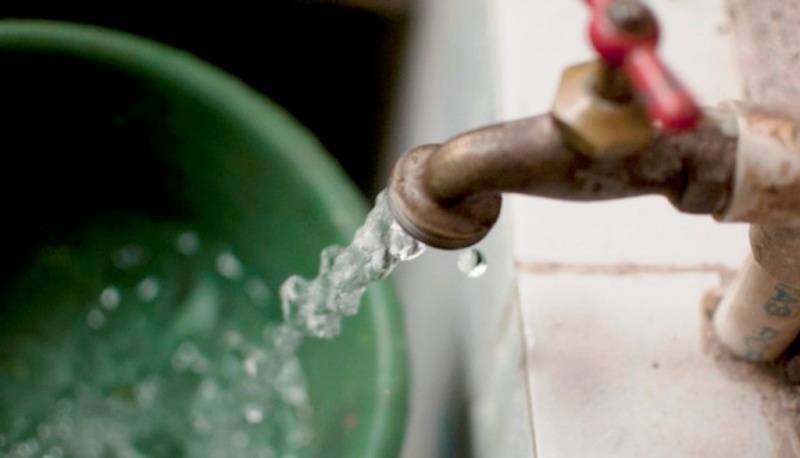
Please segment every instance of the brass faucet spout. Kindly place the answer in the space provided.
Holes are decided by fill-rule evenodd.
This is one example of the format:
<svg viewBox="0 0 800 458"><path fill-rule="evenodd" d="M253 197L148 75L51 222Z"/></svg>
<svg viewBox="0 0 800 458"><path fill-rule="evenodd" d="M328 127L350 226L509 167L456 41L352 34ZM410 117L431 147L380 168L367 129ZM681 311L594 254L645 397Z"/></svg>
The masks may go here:
<svg viewBox="0 0 800 458"><path fill-rule="evenodd" d="M655 132L648 148L640 153L622 158L601 158L584 155L565 146L561 131L549 114L493 125L462 134L440 145L424 145L411 150L398 160L389 183L391 207L400 224L412 235L427 244L444 249L457 249L475 244L487 234L499 216L502 193L507 192L576 201L594 201L629 197L647 194L660 194L669 198L679 210L694 213L717 213L726 205L732 175L736 140L725 115L709 110L702 122L691 131L665 134Z"/></svg>

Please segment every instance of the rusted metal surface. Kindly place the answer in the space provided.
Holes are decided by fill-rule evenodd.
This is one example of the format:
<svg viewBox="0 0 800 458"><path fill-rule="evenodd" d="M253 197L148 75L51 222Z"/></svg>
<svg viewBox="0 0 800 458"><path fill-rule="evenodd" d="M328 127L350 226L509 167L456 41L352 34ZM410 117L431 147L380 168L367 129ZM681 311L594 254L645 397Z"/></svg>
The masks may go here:
<svg viewBox="0 0 800 458"><path fill-rule="evenodd" d="M444 249L457 249L472 245L484 238L496 221L500 213L501 199L499 195L477 196L466 196L462 199L452 200L447 202L433 198L426 187L424 180L428 162L433 154L439 149L439 145L424 145L415 148L402 156L393 169L389 184L389 203L393 214L400 225L413 237L428 245Z"/></svg>
<svg viewBox="0 0 800 458"><path fill-rule="evenodd" d="M800 330L800 132L800 112L796 108L800 103L800 3L795 0L727 0L747 97L756 102L731 104L731 110L739 112L739 143L733 197L727 208L718 216L721 220L751 222L750 236L753 258L747 261L736 280L730 286L714 317L714 327L720 339L734 354L751 360L764 361L773 359L786 349ZM764 347L754 352L754 345Z"/></svg>
<svg viewBox="0 0 800 458"><path fill-rule="evenodd" d="M800 226L764 225L752 225L750 229L750 242L755 260L768 271L777 281L800 286Z"/></svg>
<svg viewBox="0 0 800 458"><path fill-rule="evenodd" d="M792 109L775 105L768 106L747 102L738 102L730 105L730 109L737 113L739 138L737 153L736 174L732 202L721 218L723 220L775 225L793 225L800 224L800 114Z"/></svg>
<svg viewBox="0 0 800 458"><path fill-rule="evenodd" d="M433 246L449 249L461 248L478 242L490 229L499 214L501 193L509 192L576 201L596 201L650 194L665 195L679 210L695 213L715 213L726 206L733 169L733 157L736 141L729 127L730 121L725 114L710 110L701 124L691 131L667 134L656 131L642 153L624 158L594 158L573 151L565 146L561 132L549 114L482 128L456 137L441 145L426 145L407 152L395 167L389 186L392 209L400 224L414 236Z"/></svg>
<svg viewBox="0 0 800 458"><path fill-rule="evenodd" d="M778 279L760 265L753 257L749 257L735 278L732 287L724 297L715 314L714 319L716 334L720 341L735 354L751 361L769 361L779 356L792 342L800 329L800 284L791 284Z"/></svg>

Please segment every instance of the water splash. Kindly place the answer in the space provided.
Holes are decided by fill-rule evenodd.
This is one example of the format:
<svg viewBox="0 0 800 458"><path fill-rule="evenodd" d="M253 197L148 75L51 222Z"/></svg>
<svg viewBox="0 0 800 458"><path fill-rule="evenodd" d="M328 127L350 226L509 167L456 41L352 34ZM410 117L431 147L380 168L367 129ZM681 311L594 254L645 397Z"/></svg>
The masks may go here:
<svg viewBox="0 0 800 458"><path fill-rule="evenodd" d="M17 339L13 349L0 356L0 457L19 458L77 456L81 457L274 456L276 448L287 454L300 453L314 437L312 407L305 373L297 353L300 342L296 333L284 325L265 322L270 291L264 279L245 268L228 245L207 240L163 222L133 227L126 234L140 234L136 244L121 243L113 234L110 240L81 237L98 243L82 245L80 250L62 245L44 248L31 272L21 278L39 286L45 280L49 286L18 308L20 323L34 323L28 316L43 316L40 329ZM63 303L51 303L53 297L65 298Z"/></svg>
<svg viewBox="0 0 800 458"><path fill-rule="evenodd" d="M208 240L182 227L142 225L138 243L119 243L117 238L82 247L83 252L67 246L51 247L44 252L41 276L51 283L59 274L68 305L47 304L42 336L21 339L5 364L13 369L13 376L0 385L0 456L98 457L245 456L288 456L307 447L315 435L311 424L314 412L298 350L307 336L332 337L340 332L342 317L357 313L367 286L387 276L399 262L416 258L426 247L407 235L392 218L384 191L349 246L331 246L322 251L318 276L310 280L293 275L279 289L284 322L263 324L273 291L262 278L247 269L229 246ZM86 277L63 267L87 262L83 269L97 274ZM61 294L50 290L41 303ZM69 360L63 355L80 355Z"/></svg>
<svg viewBox="0 0 800 458"><path fill-rule="evenodd" d="M414 259L423 253L426 247L406 233L394 219L389 208L387 193L384 189L377 197L375 206L368 215L364 224L357 231L351 244L346 247L330 246L322 250L318 275L312 281L296 276L289 277L280 288L281 303L285 321L294 331L320 338L332 338L341 332L341 317L356 314L367 285L382 279L392 272L399 262Z"/></svg>

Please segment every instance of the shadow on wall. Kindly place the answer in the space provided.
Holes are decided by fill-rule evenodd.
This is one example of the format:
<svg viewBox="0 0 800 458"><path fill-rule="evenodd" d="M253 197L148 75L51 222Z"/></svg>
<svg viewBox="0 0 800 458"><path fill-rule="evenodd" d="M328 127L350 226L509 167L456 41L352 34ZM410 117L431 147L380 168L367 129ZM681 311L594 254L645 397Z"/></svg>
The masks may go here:
<svg viewBox="0 0 800 458"><path fill-rule="evenodd" d="M222 8L218 5L205 8L195 5L183 14L168 13L163 9L96 8L72 3L68 6L38 7L17 4L0 9L2 18L32 18L89 23L142 36L188 51L238 77L282 106L315 134L328 151L333 154L365 195L372 197L382 186L375 177L390 107L392 89L407 20L403 2L394 1L384 5L364 0L334 1L273 0L259 3L258 8Z"/></svg>

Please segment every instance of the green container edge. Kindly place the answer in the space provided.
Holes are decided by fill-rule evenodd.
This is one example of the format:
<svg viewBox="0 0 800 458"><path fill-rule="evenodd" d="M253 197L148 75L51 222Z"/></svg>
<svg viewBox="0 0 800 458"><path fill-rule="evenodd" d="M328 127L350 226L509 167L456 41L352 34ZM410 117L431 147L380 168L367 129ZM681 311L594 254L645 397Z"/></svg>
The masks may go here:
<svg viewBox="0 0 800 458"><path fill-rule="evenodd" d="M274 146L281 159L295 170L322 205L320 206L337 229L336 239L349 240L363 221L368 206L336 161L328 154L312 134L281 107L233 76L187 52L141 37L119 31L91 25L47 20L0 19L0 46L21 51L48 51L76 55L82 58L150 74L155 79L179 85L188 92L199 94L229 119L238 123L252 134L254 139ZM347 450L356 456L375 457L393 456L399 454L405 430L409 398L408 354L405 342L404 321L400 303L391 285L385 282L369 287L364 298L370 304L359 313L371 315L375 329L378 358L378 376L375 382L376 390L390 389L394 395L374 406L367 440L357 445L348 444ZM272 127L268 129L257 120L271 117ZM275 120L282 124L281 129L275 129Z"/></svg>

